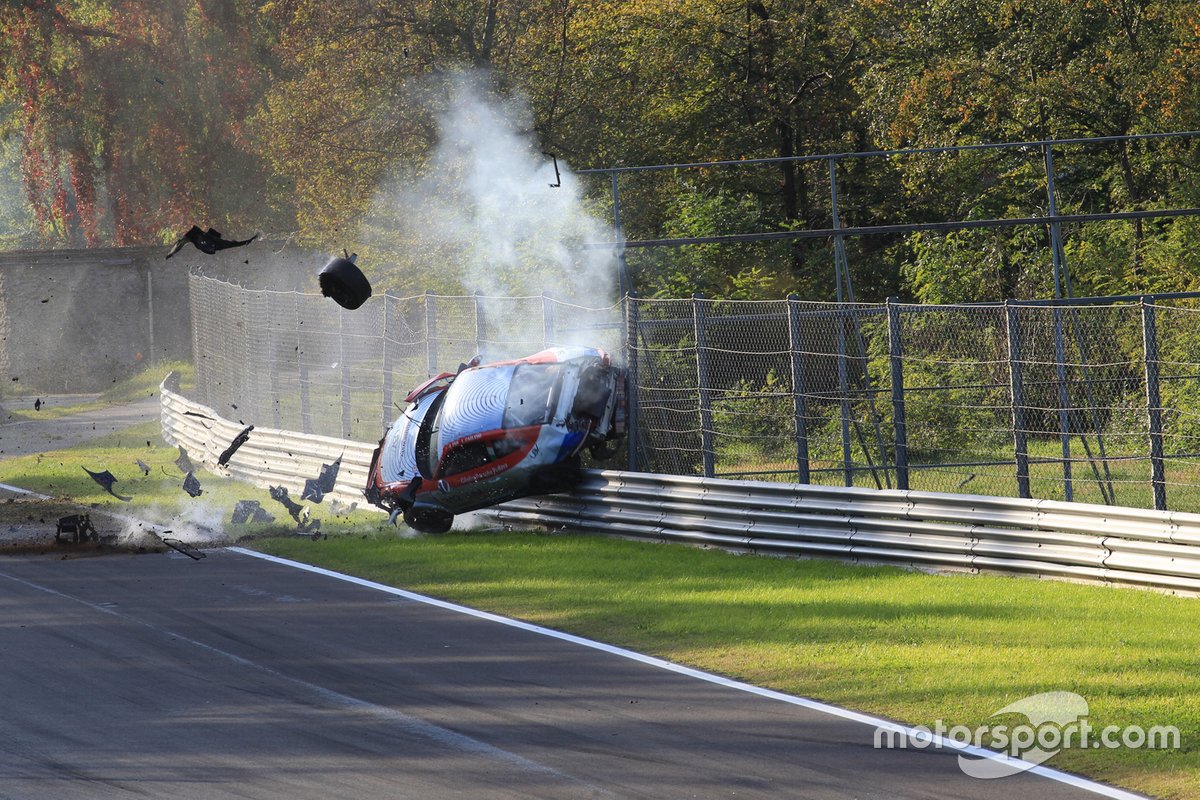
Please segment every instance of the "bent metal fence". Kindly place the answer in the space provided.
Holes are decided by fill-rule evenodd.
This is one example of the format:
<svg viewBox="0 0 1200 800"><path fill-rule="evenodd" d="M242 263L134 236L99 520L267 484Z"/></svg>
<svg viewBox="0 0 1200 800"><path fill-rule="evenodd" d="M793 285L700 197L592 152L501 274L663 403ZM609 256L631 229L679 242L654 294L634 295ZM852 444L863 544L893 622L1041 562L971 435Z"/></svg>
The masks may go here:
<svg viewBox="0 0 1200 800"><path fill-rule="evenodd" d="M318 295L247 289L194 274L190 284L198 401L240 421L365 442L377 440L412 386L477 354L492 359L528 354L551 344L589 343L608 348L630 368L632 435L628 455L612 466L665 474L1020 497L1190 511L1200 509L1200 293L948 306L704 299L654 300L630 298L613 307L587 308L544 297L377 296L350 313Z"/></svg>

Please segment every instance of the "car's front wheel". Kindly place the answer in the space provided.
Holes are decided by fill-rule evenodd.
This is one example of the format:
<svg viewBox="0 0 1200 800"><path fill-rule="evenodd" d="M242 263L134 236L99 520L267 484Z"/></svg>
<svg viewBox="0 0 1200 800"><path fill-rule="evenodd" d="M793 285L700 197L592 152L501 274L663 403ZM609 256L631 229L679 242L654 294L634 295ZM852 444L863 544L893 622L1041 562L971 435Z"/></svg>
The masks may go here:
<svg viewBox="0 0 1200 800"><path fill-rule="evenodd" d="M406 524L413 529L425 533L444 533L450 531L455 515L441 509L421 508L412 508L404 511L403 517Z"/></svg>

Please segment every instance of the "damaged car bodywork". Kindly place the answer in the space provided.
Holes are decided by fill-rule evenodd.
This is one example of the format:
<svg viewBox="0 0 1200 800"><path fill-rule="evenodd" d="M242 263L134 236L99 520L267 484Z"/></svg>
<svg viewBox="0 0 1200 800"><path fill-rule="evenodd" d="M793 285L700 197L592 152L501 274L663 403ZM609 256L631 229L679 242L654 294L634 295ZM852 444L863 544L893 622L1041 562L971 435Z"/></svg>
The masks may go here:
<svg viewBox="0 0 1200 800"><path fill-rule="evenodd" d="M595 347L554 347L520 359L480 365L478 356L455 373L440 374L413 390L405 400L410 404L388 429L373 455L365 495L370 502L402 516L410 527L427 533L449 530L455 515L522 497L568 490L578 480L581 454L586 450L599 460L612 456L625 432L626 373L612 364L609 354Z"/></svg>

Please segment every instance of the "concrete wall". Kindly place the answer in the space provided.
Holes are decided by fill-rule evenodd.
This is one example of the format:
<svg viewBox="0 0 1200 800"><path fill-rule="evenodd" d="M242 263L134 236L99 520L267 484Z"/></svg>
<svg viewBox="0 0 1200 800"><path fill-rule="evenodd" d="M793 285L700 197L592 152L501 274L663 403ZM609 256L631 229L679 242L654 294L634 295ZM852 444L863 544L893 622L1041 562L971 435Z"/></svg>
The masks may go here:
<svg viewBox="0 0 1200 800"><path fill-rule="evenodd" d="M164 258L167 247L0 252L0 390L4 395L61 392L96 392L151 365L166 360L191 360L191 333L187 273L195 258Z"/></svg>

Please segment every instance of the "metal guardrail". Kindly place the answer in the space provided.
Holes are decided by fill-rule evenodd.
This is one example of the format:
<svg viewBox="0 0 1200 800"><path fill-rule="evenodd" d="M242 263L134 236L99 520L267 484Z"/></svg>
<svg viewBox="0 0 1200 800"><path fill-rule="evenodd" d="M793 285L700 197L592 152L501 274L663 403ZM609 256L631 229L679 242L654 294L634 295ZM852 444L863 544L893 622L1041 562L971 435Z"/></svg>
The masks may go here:
<svg viewBox="0 0 1200 800"><path fill-rule="evenodd" d="M317 477L323 464L342 458L333 493L325 495L348 504L356 502L363 506L363 491L374 446L359 442L256 426L250 437L233 455L225 466L218 466L219 456L245 426L241 423L224 419L214 409L188 399L178 392L177 377L172 373L160 385L161 421L164 439L170 444L182 446L193 460L199 461L213 473L227 475L261 487L284 486L298 503L306 480Z"/></svg>
<svg viewBox="0 0 1200 800"><path fill-rule="evenodd" d="M900 563L929 568L1011 573L1154 588L1189 594L1200 593L1200 514L1055 501L899 490L883 490L689 477L617 471L589 471L574 493L513 500L492 511L501 522L778 554L833 557L854 561ZM281 485L298 493L326 462L343 458L333 496L346 503L361 501L373 445L259 426L224 468L216 466L219 455L244 426L180 395L170 375L161 387L163 437L212 469L260 486Z"/></svg>
<svg viewBox="0 0 1200 800"><path fill-rule="evenodd" d="M855 561L901 563L931 568L1013 573L1155 588L1190 594L1200 592L1200 514L1168 512L1066 502L909 491L816 486L609 471L591 472L573 494L524 499L504 504L496 513L504 523L558 527L629 537L684 542L768 553L834 557Z"/></svg>

